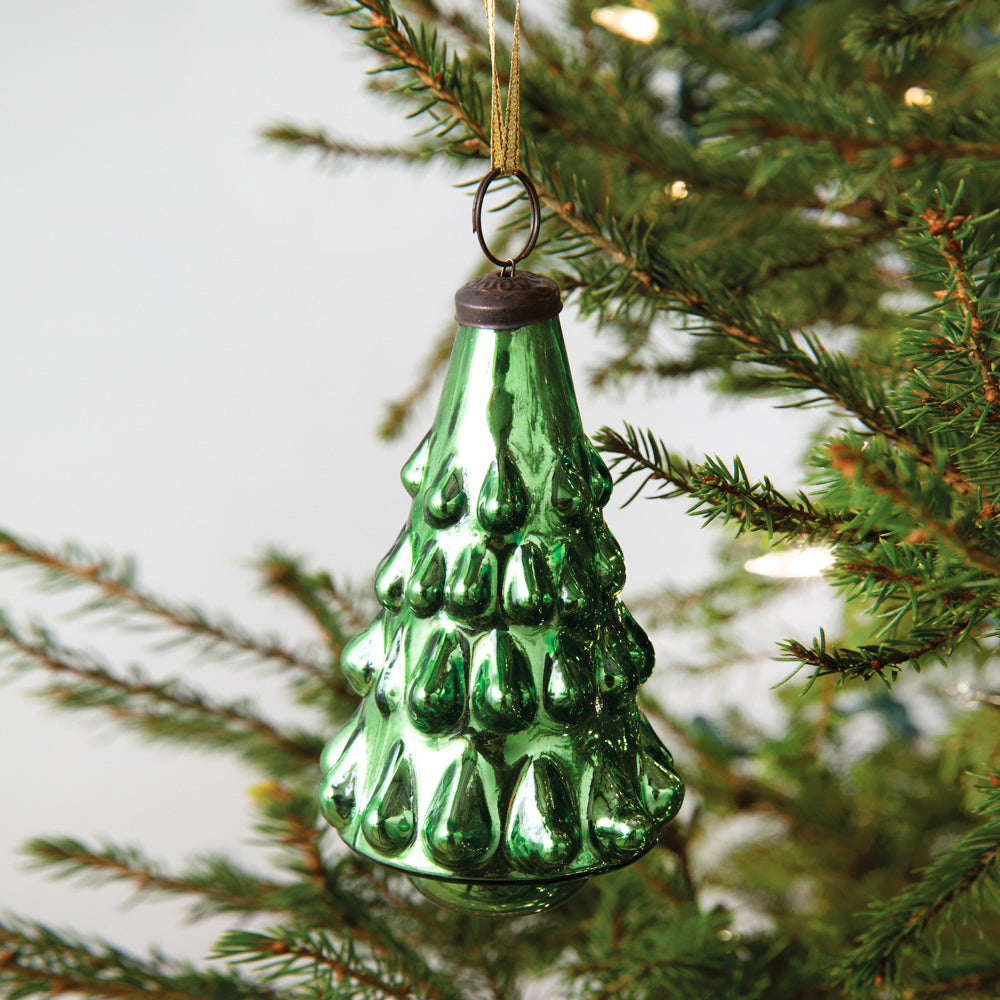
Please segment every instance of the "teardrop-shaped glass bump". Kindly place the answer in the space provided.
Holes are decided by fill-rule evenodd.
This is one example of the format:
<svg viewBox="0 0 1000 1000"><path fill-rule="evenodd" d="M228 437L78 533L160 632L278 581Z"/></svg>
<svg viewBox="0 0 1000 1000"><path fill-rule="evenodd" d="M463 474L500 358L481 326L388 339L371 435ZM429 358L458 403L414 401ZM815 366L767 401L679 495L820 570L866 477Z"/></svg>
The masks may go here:
<svg viewBox="0 0 1000 1000"><path fill-rule="evenodd" d="M360 695L364 696L372 687L377 672L384 663L384 636L383 631L384 613L381 613L360 633L348 642L340 655L340 664L342 671L353 689Z"/></svg>
<svg viewBox="0 0 1000 1000"><path fill-rule="evenodd" d="M558 613L566 624L593 627L597 599L596 584L590 571L576 552L572 550L559 562L559 574L557 602Z"/></svg>
<svg viewBox="0 0 1000 1000"><path fill-rule="evenodd" d="M629 693L633 693L636 689L630 648L622 632L618 631L616 626L602 630L601 635L593 650L596 672L598 692L604 705L610 709L617 708Z"/></svg>
<svg viewBox="0 0 1000 1000"><path fill-rule="evenodd" d="M563 454L555 469L552 482L551 498L552 504L563 520L572 523L579 521L589 510L589 485L568 454Z"/></svg>
<svg viewBox="0 0 1000 1000"><path fill-rule="evenodd" d="M624 605L619 603L618 609L633 668L633 676L637 685L643 684L651 675L655 660L655 652L652 643L642 628Z"/></svg>
<svg viewBox="0 0 1000 1000"><path fill-rule="evenodd" d="M470 682L472 711L477 721L489 732L511 733L525 728L534 718L537 699L531 668L526 655L508 631L491 631L480 638L474 649Z"/></svg>
<svg viewBox="0 0 1000 1000"><path fill-rule="evenodd" d="M562 635L557 640L552 652L546 655L544 675L543 706L550 716L559 722L570 725L580 722L594 711L595 689L592 664L587 646L567 635Z"/></svg>
<svg viewBox="0 0 1000 1000"><path fill-rule="evenodd" d="M409 574L411 561L411 550L408 525L401 532L389 553L382 560L377 567L375 577L375 587L376 595L384 608L391 611L398 611L402 606L407 578Z"/></svg>
<svg viewBox="0 0 1000 1000"><path fill-rule="evenodd" d="M356 801L356 789L358 766L357 761L351 761L345 772L338 769L325 774L319 790L319 804L324 817L336 830L344 830L348 825L352 817Z"/></svg>
<svg viewBox="0 0 1000 1000"><path fill-rule="evenodd" d="M448 766L432 799L423 828L423 837L430 854L438 864L458 874L469 872L479 866L494 852L495 831L474 753L468 753Z"/></svg>
<svg viewBox="0 0 1000 1000"><path fill-rule="evenodd" d="M491 551L471 544L460 552L449 571L445 589L445 600L448 612L457 620L465 622L474 622L492 613L495 598L497 570L495 556Z"/></svg>
<svg viewBox="0 0 1000 1000"><path fill-rule="evenodd" d="M382 715L388 717L399 708L401 702L405 668L403 653L403 641L406 627L399 627L386 654L385 663L376 680L374 691L375 703Z"/></svg>
<svg viewBox="0 0 1000 1000"><path fill-rule="evenodd" d="M657 823L664 823L675 817L684 799L684 784L674 770L672 757L667 749L660 741L644 719L641 724L639 773L641 791L646 809Z"/></svg>
<svg viewBox="0 0 1000 1000"><path fill-rule="evenodd" d="M423 503L425 516L428 522L437 527L446 527L457 522L466 511L467 501L461 468L455 463L454 458L449 458L444 464L434 483L425 494Z"/></svg>
<svg viewBox="0 0 1000 1000"><path fill-rule="evenodd" d="M587 444L586 449L589 460L590 485L595 506L600 509L606 506L611 497L613 489L613 478L611 473L604 461L593 447Z"/></svg>
<svg viewBox="0 0 1000 1000"><path fill-rule="evenodd" d="M408 494L412 497L418 492L425 474L427 460L430 449L432 431L428 431L416 449L401 469L400 478Z"/></svg>
<svg viewBox="0 0 1000 1000"><path fill-rule="evenodd" d="M491 465L484 482L479 497L477 511L480 523L486 531L496 534L507 534L515 531L523 525L527 516L527 501L522 479L511 456L504 451Z"/></svg>
<svg viewBox="0 0 1000 1000"><path fill-rule="evenodd" d="M626 574L625 560L620 545L602 521L597 531L596 544L596 563L599 582L606 591L615 594L619 594L625 584Z"/></svg>
<svg viewBox="0 0 1000 1000"><path fill-rule="evenodd" d="M522 625L537 625L550 618L555 602L555 588L543 554L533 542L524 542L516 548L509 558L504 573L502 601L503 610L509 621Z"/></svg>
<svg viewBox="0 0 1000 1000"><path fill-rule="evenodd" d="M324 775L318 794L320 809L327 821L338 830L343 830L350 822L356 805L357 779L360 759L364 752L364 742L358 738L361 729L360 720L354 723L348 723L324 749L321 760Z"/></svg>
<svg viewBox="0 0 1000 1000"><path fill-rule="evenodd" d="M403 752L403 745L400 740L392 748L378 786L367 806L362 825L364 836L370 845L382 854L391 857L399 854L412 842L415 832L414 791L412 770L408 759Z"/></svg>
<svg viewBox="0 0 1000 1000"><path fill-rule="evenodd" d="M516 869L527 873L541 875L557 872L578 854L581 844L581 833L579 825L579 809L555 761L541 757L528 763L523 770L511 802L507 831L507 851Z"/></svg>
<svg viewBox="0 0 1000 1000"><path fill-rule="evenodd" d="M417 673L408 693L408 711L414 726L423 733L437 734L449 731L461 720L465 705L465 678L467 655L459 633L436 629L431 634L419 658Z"/></svg>
<svg viewBox="0 0 1000 1000"><path fill-rule="evenodd" d="M650 819L643 811L634 790L622 771L611 759L605 759L593 775L588 813L590 837L598 853L607 860L617 862L623 861L641 851L645 846L652 829ZM609 747L609 754L616 752Z"/></svg>
<svg viewBox="0 0 1000 1000"><path fill-rule="evenodd" d="M444 555L434 539L429 539L422 548L416 561L406 589L407 602L415 615L422 618L427 617L439 610L443 602L445 571Z"/></svg>
<svg viewBox="0 0 1000 1000"><path fill-rule="evenodd" d="M347 750L358 736L363 724L363 716L359 710L339 729L337 733L324 747L320 757L320 767L323 773L329 772L341 761Z"/></svg>

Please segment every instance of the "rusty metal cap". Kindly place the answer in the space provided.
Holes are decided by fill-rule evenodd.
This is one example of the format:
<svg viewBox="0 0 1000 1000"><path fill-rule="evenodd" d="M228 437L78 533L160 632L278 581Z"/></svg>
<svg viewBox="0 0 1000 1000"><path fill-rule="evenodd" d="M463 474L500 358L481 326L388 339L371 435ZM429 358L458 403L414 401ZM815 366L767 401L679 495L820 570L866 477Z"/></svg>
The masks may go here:
<svg viewBox="0 0 1000 1000"><path fill-rule="evenodd" d="M549 277L529 272L518 271L511 276L495 272L478 277L460 287L455 296L455 318L460 325L491 329L513 329L541 322L557 315L563 307L557 284Z"/></svg>

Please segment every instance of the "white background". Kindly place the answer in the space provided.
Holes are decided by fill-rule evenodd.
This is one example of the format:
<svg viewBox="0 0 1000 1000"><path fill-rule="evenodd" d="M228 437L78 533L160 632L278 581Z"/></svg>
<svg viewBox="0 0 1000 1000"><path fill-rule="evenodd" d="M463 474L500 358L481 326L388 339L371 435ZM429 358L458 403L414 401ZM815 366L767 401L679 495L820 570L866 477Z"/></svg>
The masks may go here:
<svg viewBox="0 0 1000 1000"><path fill-rule="evenodd" d="M269 147L259 137L260 128L282 117L372 143L406 138L411 124L363 89L368 57L346 25L276 0L72 0L6 0L0 7L0 170L0 525L53 544L73 539L101 551L137 554L145 582L156 590L234 612L253 628L309 638L308 625L259 592L248 562L271 542L352 581L364 582L393 540L408 508L397 471L432 419L433 400L424 405L400 442L387 447L374 436L386 401L400 396L451 314L452 296L479 259L468 221L469 197L446 168L331 167ZM16 846L30 835L56 832L142 844L157 858L232 848L253 862L247 839L250 773L237 765L166 746L148 747L85 716L55 716L30 697L31 683L21 680L0 689L0 907L139 946L153 940L179 954L200 955L219 928L181 927L173 903L122 910L126 892L77 890L25 873ZM750 471L790 486L808 418L768 403L721 404L694 386L652 398L642 390L594 397L585 374L611 349L574 321L571 309L563 318L586 428L631 422L651 426L682 454L741 454ZM711 539L677 502L653 501L607 512L630 567L629 593L705 575ZM193 679L271 700L273 690L257 671L206 667L175 656ZM24 573L0 575L2 603L20 618L45 605ZM730 695L761 698L774 677L748 677ZM123 644L94 635L91 641L122 657ZM716 698L719 677L697 690ZM779 639L789 623L768 623Z"/></svg>

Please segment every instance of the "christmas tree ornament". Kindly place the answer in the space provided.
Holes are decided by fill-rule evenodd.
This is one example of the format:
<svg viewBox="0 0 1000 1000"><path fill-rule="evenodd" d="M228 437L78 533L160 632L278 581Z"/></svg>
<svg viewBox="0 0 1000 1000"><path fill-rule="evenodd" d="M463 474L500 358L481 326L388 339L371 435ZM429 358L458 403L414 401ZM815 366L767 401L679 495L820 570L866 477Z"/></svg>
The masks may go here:
<svg viewBox="0 0 1000 1000"><path fill-rule="evenodd" d="M533 185L517 167L516 141L479 185L474 204L474 226L484 252L502 270L476 278L455 293L457 336L434 423L401 471L403 485L412 499L410 518L376 572L375 590L383 610L341 653L342 670L363 700L354 716L323 752L322 813L356 853L408 874L421 893L448 908L498 914L528 913L558 904L579 890L588 878L628 864L650 849L682 801L683 789L668 753L637 706L637 688L651 675L654 649L618 596L625 582L624 555L602 517L613 488L610 473L583 431L558 317L563 303L552 279L516 269L537 240L541 209ZM489 184L506 173L523 184L531 205L532 228L518 257L502 262L487 247L480 219Z"/></svg>

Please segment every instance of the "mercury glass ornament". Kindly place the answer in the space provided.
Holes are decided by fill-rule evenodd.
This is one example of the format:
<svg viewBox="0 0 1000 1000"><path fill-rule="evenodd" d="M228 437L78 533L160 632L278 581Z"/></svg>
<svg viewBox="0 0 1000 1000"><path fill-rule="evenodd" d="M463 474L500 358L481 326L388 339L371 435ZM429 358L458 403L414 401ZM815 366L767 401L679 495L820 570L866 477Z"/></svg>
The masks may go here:
<svg viewBox="0 0 1000 1000"><path fill-rule="evenodd" d="M383 610L342 652L342 669L363 700L355 715L323 752L322 813L355 852L408 874L420 892L448 908L497 914L528 913L558 904L577 892L589 877L626 865L649 850L682 801L683 789L668 753L637 706L636 690L649 676L655 659L650 641L618 597L625 581L624 555L601 515L613 491L610 473L583 431L558 318L561 300L553 280L527 272L477 278L456 293L457 336L434 425L402 469L402 482L412 499L410 519L377 570L375 588Z"/></svg>

